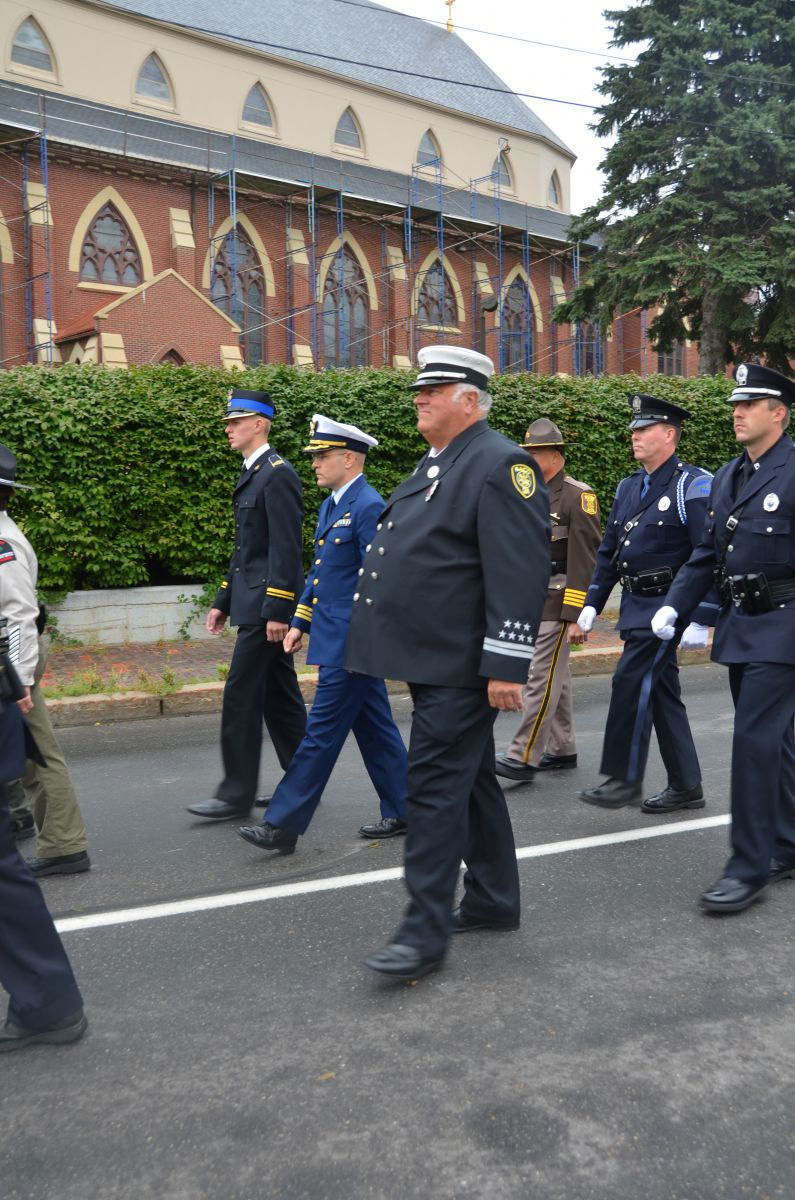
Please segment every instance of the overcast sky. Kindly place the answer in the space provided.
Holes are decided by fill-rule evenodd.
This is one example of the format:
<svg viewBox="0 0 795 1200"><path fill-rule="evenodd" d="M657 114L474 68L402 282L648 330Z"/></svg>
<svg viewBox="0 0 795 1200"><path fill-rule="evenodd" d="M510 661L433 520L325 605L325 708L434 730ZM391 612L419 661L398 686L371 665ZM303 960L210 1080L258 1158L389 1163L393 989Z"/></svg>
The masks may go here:
<svg viewBox="0 0 795 1200"><path fill-rule="evenodd" d="M600 100L594 89L599 80L598 66L606 60L604 55L626 55L626 51L609 48L610 31L601 14L608 0L560 0L552 4L538 0L454 0L452 11L455 30L514 91L595 105ZM578 156L572 172L572 212L579 212L600 195L602 180L598 167L605 148L588 126L594 115L588 109L526 98L525 102ZM388 7L430 20L446 21L448 9L444 0L378 0ZM505 38L469 32L464 27L596 52L596 56L509 40ZM614 0L609 7L628 7L626 0Z"/></svg>

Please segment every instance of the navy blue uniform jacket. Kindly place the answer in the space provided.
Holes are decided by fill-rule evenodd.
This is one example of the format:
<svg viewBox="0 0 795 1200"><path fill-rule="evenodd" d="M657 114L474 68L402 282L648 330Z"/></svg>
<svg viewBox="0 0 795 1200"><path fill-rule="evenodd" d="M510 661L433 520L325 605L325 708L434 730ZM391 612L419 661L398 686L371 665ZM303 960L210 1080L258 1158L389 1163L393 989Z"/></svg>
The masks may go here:
<svg viewBox="0 0 795 1200"><path fill-rule="evenodd" d="M786 433L759 461L752 477L734 494L735 475L745 454L718 469L713 483L703 537L664 600L686 618L710 586L724 543L728 545L725 560L727 575L763 573L769 581L795 581L795 445ZM795 598L779 601L770 613L747 614L730 602L719 611L711 658L723 664L757 662L795 664ZM740 508L737 527L729 534L725 522Z"/></svg>
<svg viewBox="0 0 795 1200"><path fill-rule="evenodd" d="M239 479L234 492L235 526L235 546L226 575L215 598L214 607L229 615L231 625L255 625L271 620L288 624L293 614L297 597L303 582L302 557L302 535L303 503L300 479L292 466L272 450L267 450Z"/></svg>
<svg viewBox="0 0 795 1200"><path fill-rule="evenodd" d="M549 497L543 479L528 453L492 429L482 419L462 432L435 458L423 457L412 475L390 495L363 564L363 573L354 600L346 661L347 669L380 678L402 679L413 683L466 688L483 688L488 678L525 683L546 596L550 567Z"/></svg>
<svg viewBox="0 0 795 1200"><path fill-rule="evenodd" d="M700 540L707 512L711 475L703 469L683 462L674 454L653 473L647 494L642 500L640 496L644 473L641 469L619 483L584 604L600 612L621 575L635 576L638 572L668 566L677 571L686 561ZM662 596L643 596L623 590L617 630L649 629L652 616L668 599ZM718 610L717 595L714 591L694 613L692 619L704 625L714 625ZM614 554L626 523L633 518L637 519L616 559Z"/></svg>
<svg viewBox="0 0 795 1200"><path fill-rule="evenodd" d="M321 505L315 535L313 563L291 625L310 635L306 662L312 664L343 667L354 594L359 582L359 573L366 550L375 533L378 519L384 507L384 499L361 475L348 488L337 505L330 494Z"/></svg>

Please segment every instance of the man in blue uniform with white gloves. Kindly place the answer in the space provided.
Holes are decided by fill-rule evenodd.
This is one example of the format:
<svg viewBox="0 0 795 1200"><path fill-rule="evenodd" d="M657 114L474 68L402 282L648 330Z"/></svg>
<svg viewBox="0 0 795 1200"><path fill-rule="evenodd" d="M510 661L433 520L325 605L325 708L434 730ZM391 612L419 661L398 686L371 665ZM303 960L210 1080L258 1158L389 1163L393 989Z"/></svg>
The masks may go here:
<svg viewBox="0 0 795 1200"><path fill-rule="evenodd" d="M270 801L263 825L239 829L242 838L259 848L289 854L294 851L298 837L306 831L349 732L353 732L381 804L381 819L359 829L362 837L383 838L406 833L407 752L393 719L384 681L344 670L345 651L355 591L365 568L361 565L377 528L384 501L363 475L366 452L378 444L376 439L355 427L315 414L306 453L311 454L318 485L332 490L320 509L315 537L313 562L283 645L288 654L300 648L304 633L310 633L307 662L319 665L318 686L304 737Z"/></svg>
<svg viewBox="0 0 795 1200"><path fill-rule="evenodd" d="M682 423L690 414L675 404L649 395L637 394L630 396L633 455L642 468L619 483L578 624L588 633L616 583L623 585L618 628L625 646L613 677L611 701L605 730L601 770L608 780L579 794L582 801L605 808L619 808L640 798L653 723L668 778L665 790L645 800L641 808L649 814L704 807L699 763L681 694L675 646L704 646L717 612L717 596L705 596L687 629L677 625L676 637L663 647L650 631L650 620L677 573L699 541L704 523L711 480L709 472L681 461L677 449Z"/></svg>
<svg viewBox="0 0 795 1200"><path fill-rule="evenodd" d="M795 510L795 446L787 433L795 394L795 382L772 369L756 364L741 364L736 371L737 386L731 395L735 435L744 453L718 470L713 483L703 537L652 620L652 630L667 644L716 579L722 602L716 626L711 658L727 665L735 712L731 770L731 854L721 878L700 896L703 909L715 913L739 913L760 898L770 882L795 875Z"/></svg>

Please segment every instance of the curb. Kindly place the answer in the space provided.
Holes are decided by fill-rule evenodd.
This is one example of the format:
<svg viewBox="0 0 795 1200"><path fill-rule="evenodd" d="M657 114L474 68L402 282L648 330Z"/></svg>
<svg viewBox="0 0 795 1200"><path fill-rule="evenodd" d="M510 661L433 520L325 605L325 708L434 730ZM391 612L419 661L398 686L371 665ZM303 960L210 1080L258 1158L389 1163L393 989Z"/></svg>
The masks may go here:
<svg viewBox="0 0 795 1200"><path fill-rule="evenodd" d="M53 725L62 728L120 721L155 719L161 717L186 716L220 712L224 685L221 681L203 684L186 684L179 691L161 696L136 691L48 700L47 706ZM572 676L588 676L612 674L622 651L620 646L573 651L570 657ZM701 665L711 662L708 649L680 651L678 658L680 666ZM305 702L311 703L314 698L317 682L317 672L299 676L299 686ZM408 685L399 681L386 681L389 695L408 695Z"/></svg>

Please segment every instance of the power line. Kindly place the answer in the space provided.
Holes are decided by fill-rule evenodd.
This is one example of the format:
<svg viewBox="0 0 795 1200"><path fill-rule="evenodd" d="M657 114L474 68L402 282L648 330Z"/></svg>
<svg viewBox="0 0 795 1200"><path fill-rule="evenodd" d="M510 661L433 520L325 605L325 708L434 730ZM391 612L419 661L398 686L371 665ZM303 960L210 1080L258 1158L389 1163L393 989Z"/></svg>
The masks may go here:
<svg viewBox="0 0 795 1200"><path fill-rule="evenodd" d="M491 30L482 29L456 24L455 31L469 32L524 44L554 49L632 64L637 61L633 58L615 55L600 51L590 50L536 40L518 35L507 34ZM446 28L446 21L421 17L394 9L387 10L393 15L435 26ZM384 12L383 8L376 8L359 0L334 0L334 2L364 9L371 12Z"/></svg>

